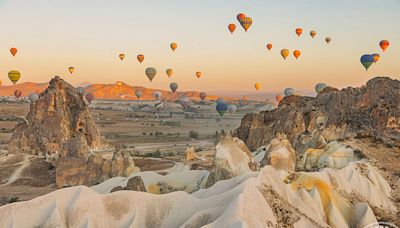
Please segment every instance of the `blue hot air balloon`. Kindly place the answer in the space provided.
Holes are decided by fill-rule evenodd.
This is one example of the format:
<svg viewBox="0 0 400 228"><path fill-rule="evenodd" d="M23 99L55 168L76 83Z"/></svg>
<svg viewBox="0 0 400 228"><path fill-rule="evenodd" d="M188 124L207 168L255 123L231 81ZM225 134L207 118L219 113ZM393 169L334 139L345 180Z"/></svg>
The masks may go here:
<svg viewBox="0 0 400 228"><path fill-rule="evenodd" d="M226 113L228 109L228 105L224 103L217 103L216 108L216 109L218 113L221 117Z"/></svg>
<svg viewBox="0 0 400 228"><path fill-rule="evenodd" d="M295 90L292 88L286 88L284 91L285 96L290 96L295 94Z"/></svg>
<svg viewBox="0 0 400 228"><path fill-rule="evenodd" d="M318 83L317 85L316 83L315 90L318 94L319 93L328 86L326 85L328 84L322 83Z"/></svg>
<svg viewBox="0 0 400 228"><path fill-rule="evenodd" d="M369 67L374 63L374 59L373 55L367 54L365 55L363 55L360 60L362 64L365 68L367 71Z"/></svg>

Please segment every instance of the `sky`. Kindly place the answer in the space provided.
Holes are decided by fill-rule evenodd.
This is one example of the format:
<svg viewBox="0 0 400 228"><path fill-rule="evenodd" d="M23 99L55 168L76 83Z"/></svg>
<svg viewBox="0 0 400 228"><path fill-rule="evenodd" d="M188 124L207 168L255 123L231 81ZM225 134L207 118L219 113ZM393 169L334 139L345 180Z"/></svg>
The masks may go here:
<svg viewBox="0 0 400 228"><path fill-rule="evenodd" d="M8 70L19 70L22 76L20 81L47 82L55 75L59 75L72 84L78 84L85 81L93 83L114 83L119 80L130 84L162 89L168 89L170 82L179 83L179 90L218 91L253 91L256 81L262 85L261 92L281 91L288 86L300 90L313 90L315 83L324 82L335 87L360 86L374 76L389 76L396 79L400 79L400 13L400 0L255 0L140 0L0 0L0 78L4 84L11 84L7 77ZM359 62L362 54L381 53L381 60L366 71ZM236 19L237 13L243 13L253 19L253 24L247 33L243 31ZM301 50L302 54L297 61L292 54L285 62L279 53L282 48ZM145 75L145 68L152 66L159 72L151 84ZM380 49L378 42L385 38L392 44L384 54ZM233 35L227 29L228 23L235 23L238 27ZM136 59L136 54L145 54L145 61L140 65ZM12 47L19 48L16 57L12 57L8 50ZM174 69L174 74L170 80L164 72L168 68ZM177 50L173 53L168 45L172 42L179 44ZM295 33L297 27L303 28L303 34L299 39ZM309 34L310 29L317 31L317 36L312 40ZM77 69L71 76L67 70L70 65ZM195 76L196 71L202 71L204 76L198 80ZM119 52L127 55L122 63L118 58ZM328 46L323 39L328 36L333 39ZM274 44L271 52L266 50L267 43Z"/></svg>

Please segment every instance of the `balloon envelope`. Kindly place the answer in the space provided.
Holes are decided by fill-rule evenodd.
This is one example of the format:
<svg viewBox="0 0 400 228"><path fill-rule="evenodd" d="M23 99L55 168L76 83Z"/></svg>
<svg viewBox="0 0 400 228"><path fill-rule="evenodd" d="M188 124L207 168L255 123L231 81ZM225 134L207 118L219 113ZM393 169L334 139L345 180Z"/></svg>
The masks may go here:
<svg viewBox="0 0 400 228"><path fill-rule="evenodd" d="M323 83L318 83L317 85L316 83L315 90L318 94L319 93L327 87L327 84Z"/></svg>
<svg viewBox="0 0 400 228"><path fill-rule="evenodd" d="M298 37L300 37L303 31L303 29L301 28L297 28L296 31L296 35L297 33Z"/></svg>
<svg viewBox="0 0 400 228"><path fill-rule="evenodd" d="M289 53L290 53L288 49L282 49L281 52L282 57L285 59L288 57Z"/></svg>
<svg viewBox="0 0 400 228"><path fill-rule="evenodd" d="M140 99L143 93L142 91L138 90L136 90L135 93L136 97Z"/></svg>
<svg viewBox="0 0 400 228"><path fill-rule="evenodd" d="M255 83L255 85L254 86L257 91L261 88L261 84L259 83Z"/></svg>
<svg viewBox="0 0 400 228"><path fill-rule="evenodd" d="M178 84L176 83L171 83L170 86L170 88L173 93L177 91L176 90L178 89Z"/></svg>
<svg viewBox="0 0 400 228"><path fill-rule="evenodd" d="M12 56L15 56L17 52L17 49L13 47L13 48L10 49L10 54L11 52Z"/></svg>
<svg viewBox="0 0 400 228"><path fill-rule="evenodd" d="M81 87L78 87L77 89L77 93L80 95L84 95L85 93L85 89Z"/></svg>
<svg viewBox="0 0 400 228"><path fill-rule="evenodd" d="M94 95L91 93L87 93L85 96L86 99L90 104L94 98Z"/></svg>
<svg viewBox="0 0 400 228"><path fill-rule="evenodd" d="M368 70L369 67L374 63L374 59L373 55L367 54L365 55L363 55L360 59L360 61L366 70Z"/></svg>
<svg viewBox="0 0 400 228"><path fill-rule="evenodd" d="M296 49L293 53L294 56L297 60L301 54L301 51L297 50Z"/></svg>
<svg viewBox="0 0 400 228"><path fill-rule="evenodd" d="M73 67L69 67L68 70L71 74L75 71L75 68Z"/></svg>
<svg viewBox="0 0 400 228"><path fill-rule="evenodd" d="M228 104L227 111L231 114L232 114L236 113L237 109L237 106L233 104L229 105Z"/></svg>
<svg viewBox="0 0 400 228"><path fill-rule="evenodd" d="M232 35L236 29L236 25L234 24L230 24L229 23L228 28L231 33Z"/></svg>
<svg viewBox="0 0 400 228"><path fill-rule="evenodd" d="M221 117L227 112L228 108L227 104L223 103L217 103L216 108L216 110Z"/></svg>
<svg viewBox="0 0 400 228"><path fill-rule="evenodd" d="M283 98L283 96L282 95L276 95L276 99L279 104L282 100Z"/></svg>
<svg viewBox="0 0 400 228"><path fill-rule="evenodd" d="M378 62L380 58L380 55L378 54L372 54L374 61L374 63Z"/></svg>
<svg viewBox="0 0 400 228"><path fill-rule="evenodd" d="M381 49L384 51L388 48L390 44L389 41L385 40L381 40L383 41L380 41L379 46L380 44Z"/></svg>
<svg viewBox="0 0 400 228"><path fill-rule="evenodd" d="M14 86L20 78L21 76L20 72L15 70L13 70L9 72L8 75L9 79L13 82Z"/></svg>
<svg viewBox="0 0 400 228"><path fill-rule="evenodd" d="M125 58L125 54L119 54L119 57L121 61Z"/></svg>
<svg viewBox="0 0 400 228"><path fill-rule="evenodd" d="M239 22L241 24L243 20L246 16L245 14L241 13L240 12L237 16L237 19Z"/></svg>
<svg viewBox="0 0 400 228"><path fill-rule="evenodd" d="M284 91L285 96L290 96L295 94L295 90L292 88L286 88Z"/></svg>
<svg viewBox="0 0 400 228"><path fill-rule="evenodd" d="M315 37L317 33L315 32L317 31L310 31L310 35L313 39Z"/></svg>
<svg viewBox="0 0 400 228"><path fill-rule="evenodd" d="M332 39L330 37L326 37L325 39L326 43L330 44L328 43L330 43Z"/></svg>
<svg viewBox="0 0 400 228"><path fill-rule="evenodd" d="M30 93L28 96L28 98L32 104L33 103L36 102L38 100L39 96L37 93Z"/></svg>
<svg viewBox="0 0 400 228"><path fill-rule="evenodd" d="M160 91L157 91L153 93L153 96L158 100L161 98L162 94Z"/></svg>
<svg viewBox="0 0 400 228"><path fill-rule="evenodd" d="M267 43L267 49L270 50L271 50L273 46L272 45L270 42L268 45Z"/></svg>
<svg viewBox="0 0 400 228"><path fill-rule="evenodd" d="M201 92L199 95L199 97L202 98L200 99L204 101L206 99L207 95L205 92Z"/></svg>
<svg viewBox="0 0 400 228"><path fill-rule="evenodd" d="M247 32L250 27L252 24L252 19L250 17L246 17L242 20L241 24L245 31Z"/></svg>
<svg viewBox="0 0 400 228"><path fill-rule="evenodd" d="M150 67L146 69L145 72L150 81L151 82L154 78L156 75L156 69L152 67Z"/></svg>
<svg viewBox="0 0 400 228"><path fill-rule="evenodd" d="M117 81L116 84L117 87L121 87L123 84L123 82L119 81Z"/></svg>
<svg viewBox="0 0 400 228"><path fill-rule="evenodd" d="M173 69L167 69L166 72L167 76L170 77L173 75Z"/></svg>
<svg viewBox="0 0 400 228"><path fill-rule="evenodd" d="M225 103L225 100L222 98L218 98L216 102L217 104L220 103Z"/></svg>
<svg viewBox="0 0 400 228"><path fill-rule="evenodd" d="M144 60L144 55L143 54L139 54L138 56L137 54L137 59L141 64Z"/></svg>
<svg viewBox="0 0 400 228"><path fill-rule="evenodd" d="M171 43L170 46L173 51L175 51L177 47L177 44L175 43Z"/></svg>
<svg viewBox="0 0 400 228"><path fill-rule="evenodd" d="M17 98L21 97L22 93L22 91L20 90L15 90L14 92L14 96Z"/></svg>
<svg viewBox="0 0 400 228"><path fill-rule="evenodd" d="M196 72L196 77L199 78L202 76L202 72Z"/></svg>

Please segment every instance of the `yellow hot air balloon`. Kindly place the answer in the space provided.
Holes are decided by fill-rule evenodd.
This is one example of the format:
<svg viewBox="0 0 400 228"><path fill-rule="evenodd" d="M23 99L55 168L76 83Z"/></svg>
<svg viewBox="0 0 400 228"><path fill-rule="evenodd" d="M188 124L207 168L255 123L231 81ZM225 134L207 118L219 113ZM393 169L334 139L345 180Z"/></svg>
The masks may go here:
<svg viewBox="0 0 400 228"><path fill-rule="evenodd" d="M202 72L196 72L196 77L199 78L202 76Z"/></svg>
<svg viewBox="0 0 400 228"><path fill-rule="evenodd" d="M248 17L244 17L241 23L241 24L245 31L247 32L250 27L252 24L252 18Z"/></svg>
<svg viewBox="0 0 400 228"><path fill-rule="evenodd" d="M297 60L298 58L301 54L301 51L297 50L296 49L293 53L293 55L294 55Z"/></svg>
<svg viewBox="0 0 400 228"><path fill-rule="evenodd" d="M288 49L282 49L281 52L282 57L285 59L287 58L290 52Z"/></svg>
<svg viewBox="0 0 400 228"><path fill-rule="evenodd" d="M316 35L318 33L315 31L310 31L310 34L313 39Z"/></svg>
<svg viewBox="0 0 400 228"><path fill-rule="evenodd" d="M138 56L137 54L137 59L141 64L144 60L144 55L143 54L139 54Z"/></svg>
<svg viewBox="0 0 400 228"><path fill-rule="evenodd" d="M177 43L171 43L170 46L173 51L175 51L177 47Z"/></svg>
<svg viewBox="0 0 400 228"><path fill-rule="evenodd" d="M119 57L121 61L125 58L125 54L121 54L123 53L119 54Z"/></svg>
<svg viewBox="0 0 400 228"><path fill-rule="evenodd" d="M68 68L68 71L72 74L75 70L75 68L71 66L71 67Z"/></svg>
<svg viewBox="0 0 400 228"><path fill-rule="evenodd" d="M254 86L257 91L261 88L261 84L257 83L256 82Z"/></svg>
<svg viewBox="0 0 400 228"><path fill-rule="evenodd" d="M21 75L19 71L13 70L9 72L8 75L9 79L13 82L14 86L20 78Z"/></svg>
<svg viewBox="0 0 400 228"><path fill-rule="evenodd" d="M173 69L168 69L167 68L166 73L169 78L171 77L173 73Z"/></svg>

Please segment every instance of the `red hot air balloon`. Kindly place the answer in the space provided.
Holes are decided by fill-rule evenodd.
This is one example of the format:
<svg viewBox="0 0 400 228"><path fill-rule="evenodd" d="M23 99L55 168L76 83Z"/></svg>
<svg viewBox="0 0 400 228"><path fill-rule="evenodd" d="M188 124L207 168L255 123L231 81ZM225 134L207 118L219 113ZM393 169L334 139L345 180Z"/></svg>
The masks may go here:
<svg viewBox="0 0 400 228"><path fill-rule="evenodd" d="M16 55L17 51L17 49L13 47L13 48L10 49L10 53L14 56Z"/></svg>
<svg viewBox="0 0 400 228"><path fill-rule="evenodd" d="M14 93L14 95L17 99L21 97L22 95L22 91L20 90L15 90Z"/></svg>
<svg viewBox="0 0 400 228"><path fill-rule="evenodd" d="M268 45L267 43L267 49L270 50L271 50L273 46L272 45L270 42Z"/></svg>
<svg viewBox="0 0 400 228"><path fill-rule="evenodd" d="M237 21L238 19L239 23L242 23L243 19L247 16L245 14L241 13L240 12L237 16Z"/></svg>
<svg viewBox="0 0 400 228"><path fill-rule="evenodd" d="M380 44L381 49L384 51L388 48L390 44L389 41L385 40L381 40L383 41L380 41L379 46Z"/></svg>

